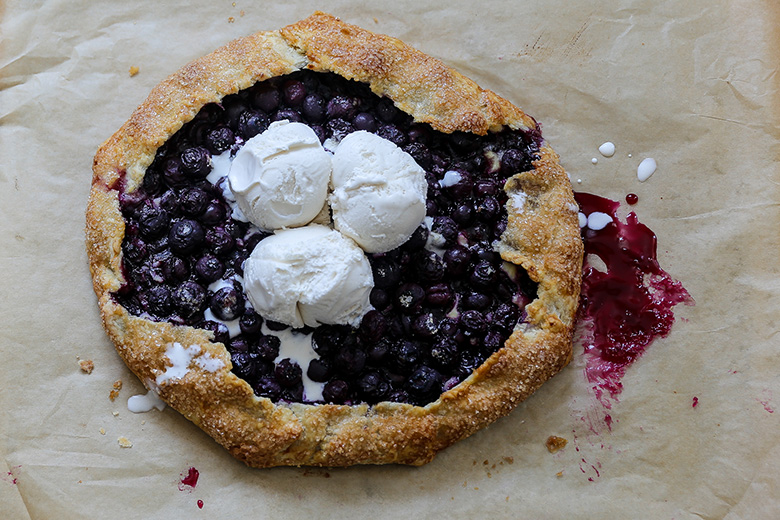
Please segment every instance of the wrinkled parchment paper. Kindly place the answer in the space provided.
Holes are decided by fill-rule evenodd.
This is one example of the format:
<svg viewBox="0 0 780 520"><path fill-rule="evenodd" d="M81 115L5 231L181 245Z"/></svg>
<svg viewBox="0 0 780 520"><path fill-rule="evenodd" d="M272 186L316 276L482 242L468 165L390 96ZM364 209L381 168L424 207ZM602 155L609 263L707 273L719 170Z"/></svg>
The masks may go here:
<svg viewBox="0 0 780 520"><path fill-rule="evenodd" d="M776 518L780 507L780 332L778 112L779 10L775 2L748 0L701 2L661 0L515 2L307 1L194 0L188 3L39 0L9 0L0 9L0 269L0 519L185 518ZM608 409L596 400L583 375L582 345L575 345L574 362L509 416L442 453L428 466L253 470L245 467L172 409L135 415L127 411L127 398L144 390L122 363L102 329L86 261L83 230L93 154L160 80L191 60L239 36L280 27L310 15L317 8L369 29L397 36L505 96L539 120L577 188L621 201L630 191L640 196L634 211L657 233L661 265L690 291L697 305L676 307L678 320L670 336L656 342L623 378L624 390ZM646 183L636 181L636 167L644 157L655 157L659 169ZM567 447L552 455L544 446L550 434L568 439ZM604 159L596 148L606 140L616 143L616 156ZM195 488L180 484L191 466L201 473ZM79 370L78 359L95 362L90 376ZM124 382L115 402L108 397L116 380ZM610 431L603 419L607 412L614 419ZM122 449L120 436L133 445Z"/></svg>

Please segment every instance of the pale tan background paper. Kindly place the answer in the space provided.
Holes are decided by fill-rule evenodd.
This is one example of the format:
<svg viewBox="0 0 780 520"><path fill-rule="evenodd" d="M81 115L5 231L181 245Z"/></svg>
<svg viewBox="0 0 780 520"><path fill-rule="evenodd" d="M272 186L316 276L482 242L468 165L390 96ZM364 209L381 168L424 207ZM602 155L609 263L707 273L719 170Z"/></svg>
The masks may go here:
<svg viewBox="0 0 780 520"><path fill-rule="evenodd" d="M449 2L193 0L189 3L13 0L4 3L0 30L0 268L0 519L173 518L677 518L777 518L780 512L780 332L778 113L779 12L776 1L595 0ZM371 467L331 470L285 468L249 470L173 410L135 415L126 410L127 398L142 391L103 333L86 263L83 230L93 152L122 124L155 84L187 62L239 36L280 27L307 16L319 8L363 27L395 36L444 61L517 104L539 120L578 189L621 200L630 191L640 196L634 211L658 234L661 265L691 291L697 306L677 308L678 321L669 337L656 343L626 374L624 390L610 412L615 422L610 433L600 420L605 412L585 383L580 344L570 365L509 416L446 451L425 468ZM636 181L636 165L647 156L656 158L659 171L645 184ZM194 465L201 478L192 492L178 490L180 474ZM543 443L553 433L570 441L563 451L550 455ZM596 147L608 139L618 146L614 158L601 158ZM77 367L77 358L94 360L95 372L86 376ZM114 380L125 382L116 402L108 399ZM132 440L133 448L119 448L118 437Z"/></svg>

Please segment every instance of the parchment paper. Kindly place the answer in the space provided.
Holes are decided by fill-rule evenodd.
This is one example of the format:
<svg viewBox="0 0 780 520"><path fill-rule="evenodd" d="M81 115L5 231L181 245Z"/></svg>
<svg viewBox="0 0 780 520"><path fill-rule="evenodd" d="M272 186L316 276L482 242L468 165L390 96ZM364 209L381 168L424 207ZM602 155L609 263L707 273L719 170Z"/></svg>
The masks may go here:
<svg viewBox="0 0 780 520"><path fill-rule="evenodd" d="M585 0L453 2L340 0L335 2L194 0L187 3L38 0L10 0L2 6L0 69L0 356L0 519L162 518L777 518L780 500L780 335L778 117L778 6L774 1ZM624 391L611 404L612 430L604 424L605 407L596 400L584 377L581 344L569 366L509 416L442 453L428 466L253 470L245 467L172 409L136 415L127 411L126 400L143 389L122 363L102 330L84 253L84 217L94 153L159 81L191 60L239 36L281 27L307 16L319 8L364 27L398 37L445 62L516 103L539 120L577 188L619 200L632 191L640 197L635 209L641 221L657 232L661 265L690 291L697 305L675 309L679 320L668 338L657 341L624 377ZM636 181L636 167L643 157L655 157L659 169L646 183ZM550 434L569 440L564 450L552 455L544 446ZM201 473L196 488L179 482L191 466ZM618 152L607 160L596 151L604 141L614 141ZM79 358L95 362L90 376L78 369ZM108 397L116 380L124 382L115 402ZM121 436L133 443L130 449L117 444Z"/></svg>

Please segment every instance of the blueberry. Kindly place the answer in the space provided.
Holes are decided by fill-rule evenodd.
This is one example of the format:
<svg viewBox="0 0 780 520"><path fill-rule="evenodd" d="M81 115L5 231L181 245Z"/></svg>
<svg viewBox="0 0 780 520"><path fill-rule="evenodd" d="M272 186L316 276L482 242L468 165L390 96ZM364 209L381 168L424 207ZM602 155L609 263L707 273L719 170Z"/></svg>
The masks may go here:
<svg viewBox="0 0 780 520"><path fill-rule="evenodd" d="M278 398L282 392L282 388L276 380L269 376L259 378L253 386L254 393L259 396L268 398L274 400Z"/></svg>
<svg viewBox="0 0 780 520"><path fill-rule="evenodd" d="M144 176L142 186L145 193L149 195L154 195L158 193L163 187L162 177L159 172L150 168L146 172Z"/></svg>
<svg viewBox="0 0 780 520"><path fill-rule="evenodd" d="M397 264L386 258L378 258L372 264L372 268L374 283L374 287L385 289L391 288L397 286L401 278L401 272L399 267Z"/></svg>
<svg viewBox="0 0 780 520"><path fill-rule="evenodd" d="M264 335L260 337L256 347L256 352L260 358L269 361L273 361L278 357L281 345L281 341L277 336L271 335Z"/></svg>
<svg viewBox="0 0 780 520"><path fill-rule="evenodd" d="M281 96L278 90L269 84L260 84L254 90L251 97L252 104L256 107L268 113L275 111L279 106L281 102Z"/></svg>
<svg viewBox="0 0 780 520"><path fill-rule="evenodd" d="M327 122L326 127L326 133L334 139L338 141L342 140L345 136L351 133L355 130L352 124L345 120L340 118L336 118Z"/></svg>
<svg viewBox="0 0 780 520"><path fill-rule="evenodd" d="M207 294L205 289L200 285L193 281L184 281L173 291L173 301L178 312L185 318L189 318L202 311L205 307Z"/></svg>
<svg viewBox="0 0 780 520"><path fill-rule="evenodd" d="M486 352L492 353L497 351L503 347L505 339L502 333L495 330L490 330L485 336L483 340L483 347Z"/></svg>
<svg viewBox="0 0 780 520"><path fill-rule="evenodd" d="M230 353L239 352L250 353L250 346L246 338L240 336L240 335L234 338L231 338L229 343L226 347Z"/></svg>
<svg viewBox="0 0 780 520"><path fill-rule="evenodd" d="M451 217L443 216L438 216L434 218L432 226L432 231L441 235L444 239L447 246L450 247L455 244L458 233L458 227Z"/></svg>
<svg viewBox="0 0 780 520"><path fill-rule="evenodd" d="M470 292L463 301L464 308L468 309L485 310L491 305L492 301L492 297L485 294L480 293L476 292Z"/></svg>
<svg viewBox="0 0 780 520"><path fill-rule="evenodd" d="M295 80L289 80L284 84L283 91L283 98L286 104L290 106L297 106L303 103L306 96L306 88L302 82Z"/></svg>
<svg viewBox="0 0 780 520"><path fill-rule="evenodd" d="M181 213L177 194L172 190L167 190L160 196L158 204L160 208L166 211L170 217L178 215Z"/></svg>
<svg viewBox="0 0 780 520"><path fill-rule="evenodd" d="M417 341L404 340L400 340L391 347L390 354L393 366L403 373L408 373L417 363L421 358L423 354L421 345Z"/></svg>
<svg viewBox="0 0 780 520"><path fill-rule="evenodd" d="M349 399L349 386L344 380L333 380L327 383L326 383L323 389L323 398L326 402L338 404L343 404Z"/></svg>
<svg viewBox="0 0 780 520"><path fill-rule="evenodd" d="M405 133L404 133L394 125L381 125L377 131L377 135L395 144L396 146L401 147L405 146L407 143L407 137Z"/></svg>
<svg viewBox="0 0 780 520"><path fill-rule="evenodd" d="M470 276L469 279L472 284L482 287L489 287L496 279L496 269L493 264L488 261L482 260L475 264Z"/></svg>
<svg viewBox="0 0 780 520"><path fill-rule="evenodd" d="M395 121L398 117L400 112L395 106L392 100L388 98L381 98L376 107L376 111L379 118L383 121L387 123L391 123Z"/></svg>
<svg viewBox="0 0 780 520"><path fill-rule="evenodd" d="M199 258L195 265L195 271L199 278L205 282L210 283L220 279L225 272L225 268L221 261L213 255L208 253Z"/></svg>
<svg viewBox="0 0 780 520"><path fill-rule="evenodd" d="M479 219L485 222L493 222L499 215L502 207L494 197L486 197L476 206L476 214Z"/></svg>
<svg viewBox="0 0 780 520"><path fill-rule="evenodd" d="M455 153L460 155L464 155L474 151L478 148L480 143L477 135L465 132L457 131L450 134L450 142Z"/></svg>
<svg viewBox="0 0 780 520"><path fill-rule="evenodd" d="M146 243L138 237L132 237L124 241L123 246L123 251L125 258L135 263L140 263L147 256L148 250Z"/></svg>
<svg viewBox="0 0 780 520"><path fill-rule="evenodd" d="M456 342L452 339L448 337L443 337L436 341L431 349L430 356L435 365L441 368L449 368L457 361L458 347Z"/></svg>
<svg viewBox="0 0 780 520"><path fill-rule="evenodd" d="M516 305L504 303L500 303L497 307L490 315L492 325L506 331L512 331L517 323L520 315L520 311Z"/></svg>
<svg viewBox="0 0 780 520"><path fill-rule="evenodd" d="M254 361L248 352L237 351L231 353L231 360L233 367L232 371L241 378L246 379L253 379L256 377L255 370Z"/></svg>
<svg viewBox="0 0 780 520"><path fill-rule="evenodd" d="M374 402L379 401L386 395L389 389L389 385L379 372L375 371L370 371L363 375L357 382L357 388L365 400Z"/></svg>
<svg viewBox="0 0 780 520"><path fill-rule="evenodd" d="M508 223L506 218L500 220L495 224L493 232L493 239L500 239L507 227Z"/></svg>
<svg viewBox="0 0 780 520"><path fill-rule="evenodd" d="M434 369L423 364L412 373L407 382L406 387L411 394L421 397L427 397L435 391L440 391L442 381L442 377L440 373Z"/></svg>
<svg viewBox="0 0 780 520"><path fill-rule="evenodd" d="M301 383L302 377L302 369L297 363L286 357L277 363L274 372L277 381L283 388L291 388Z"/></svg>
<svg viewBox="0 0 780 520"><path fill-rule="evenodd" d="M334 358L334 368L340 373L346 376L354 376L360 373L363 369L365 365L367 357L364 351L356 347L346 347L338 351Z"/></svg>
<svg viewBox="0 0 780 520"><path fill-rule="evenodd" d="M266 130L269 124L269 119L265 113L252 109L242 112L238 119L237 130L239 135L246 140L247 140L261 133Z"/></svg>
<svg viewBox="0 0 780 520"><path fill-rule="evenodd" d="M471 196L473 188L473 181L471 176L467 171L461 170L456 170L460 177L457 183L447 188L449 195L456 200L463 200Z"/></svg>
<svg viewBox="0 0 780 520"><path fill-rule="evenodd" d="M504 152L501 157L501 173L506 177L531 169L532 165L530 159L517 149L509 149Z"/></svg>
<svg viewBox="0 0 780 520"><path fill-rule="evenodd" d="M474 183L473 192L477 197L483 198L489 196L494 196L498 194L499 188L495 181L488 179L479 179Z"/></svg>
<svg viewBox="0 0 780 520"><path fill-rule="evenodd" d="M387 308L392 302L390 296L386 290L376 287L374 287L371 291L369 299L370 304L376 309L383 310Z"/></svg>
<svg viewBox="0 0 780 520"><path fill-rule="evenodd" d="M289 326L288 325L284 323L271 320L266 320L266 325L270 330L275 331L281 331L289 328Z"/></svg>
<svg viewBox="0 0 780 520"><path fill-rule="evenodd" d="M427 283L439 281L443 277L445 270L445 265L441 257L433 251L423 250L418 254L416 264L417 272L420 280Z"/></svg>
<svg viewBox="0 0 780 520"><path fill-rule="evenodd" d="M330 377L332 371L329 363L327 360L319 358L320 359L314 359L310 361L307 371L308 378L316 382L326 382Z"/></svg>
<svg viewBox="0 0 780 520"><path fill-rule="evenodd" d="M210 129L206 134L205 139L205 145L212 154L218 155L227 150L235 143L235 136L233 132L229 127L222 126Z"/></svg>
<svg viewBox="0 0 780 520"><path fill-rule="evenodd" d="M165 259L161 264L162 272L167 282L174 283L182 282L188 278L190 273L189 265L185 261L178 257L172 255Z"/></svg>
<svg viewBox="0 0 780 520"><path fill-rule="evenodd" d="M246 312L240 317L239 322L241 333L248 336L256 335L260 332L263 320L257 313L248 311Z"/></svg>
<svg viewBox="0 0 780 520"><path fill-rule="evenodd" d="M333 119L340 118L346 120L352 120L357 113L357 109L360 103L358 99L344 96L336 96L328 101L326 109L326 114L329 119Z"/></svg>
<svg viewBox="0 0 780 520"><path fill-rule="evenodd" d="M192 147L184 150L181 154L180 158L181 162L181 166L187 176L192 179L203 179L211 172L211 160L209 152L206 148L200 147Z"/></svg>
<svg viewBox="0 0 780 520"><path fill-rule="evenodd" d="M382 338L387 328L386 318L379 312L375 310L369 310L363 317L360 324L359 331L360 336L365 342L370 344L378 341Z"/></svg>
<svg viewBox="0 0 780 520"><path fill-rule="evenodd" d="M165 164L162 173L164 179L169 186L179 186L187 182L187 175L179 159L171 158Z"/></svg>
<svg viewBox="0 0 780 520"><path fill-rule="evenodd" d="M312 338L312 348L321 356L329 356L337 352L346 341L349 331L349 327L343 326L332 326L324 325L315 329Z"/></svg>
<svg viewBox="0 0 780 520"><path fill-rule="evenodd" d="M429 236L429 232L428 228L424 225L420 225L412 234L405 244L403 246L405 250L412 251L416 251L424 248L427 242Z"/></svg>
<svg viewBox="0 0 780 520"><path fill-rule="evenodd" d="M421 286L411 283L404 283L397 289L395 301L401 311L411 313L415 311L421 303L425 296L425 291Z"/></svg>
<svg viewBox="0 0 780 520"><path fill-rule="evenodd" d="M239 317L243 312L245 303L242 295L232 287L226 287L217 291L210 299L209 306L214 315L219 319L225 321L230 321Z"/></svg>
<svg viewBox="0 0 780 520"><path fill-rule="evenodd" d="M427 146L420 142L411 142L402 149L407 153L412 156L412 157L418 165L427 170L431 165L432 158L430 151Z"/></svg>
<svg viewBox="0 0 780 520"><path fill-rule="evenodd" d="M300 114L297 110L290 108L282 108L275 113L272 118L273 122L286 120L290 122L302 122L302 118Z"/></svg>
<svg viewBox="0 0 780 520"><path fill-rule="evenodd" d="M173 306L170 290L166 285L156 285L147 290L143 296L145 306L149 312L159 316L165 316L169 314Z"/></svg>
<svg viewBox="0 0 780 520"><path fill-rule="evenodd" d="M451 215L452 219L456 222L461 225L469 225L472 221L474 217L475 213L474 207L469 203L464 203L456 206Z"/></svg>
<svg viewBox="0 0 780 520"><path fill-rule="evenodd" d="M454 294L452 290L448 285L440 283L430 286L426 291L425 302L434 307L447 307L454 301Z"/></svg>
<svg viewBox="0 0 780 520"><path fill-rule="evenodd" d="M317 123L321 122L325 119L326 107L326 103L323 97L315 93L314 94L310 94L304 99L301 111L306 120L313 123Z"/></svg>
<svg viewBox="0 0 780 520"><path fill-rule="evenodd" d="M321 144L324 143L327 138L327 134L325 128L318 124L313 124L309 126L314 132Z"/></svg>
<svg viewBox="0 0 780 520"><path fill-rule="evenodd" d="M207 231L205 237L205 245L218 256L224 256L232 250L235 246L235 239L223 228L214 228Z"/></svg>
<svg viewBox="0 0 780 520"><path fill-rule="evenodd" d="M387 397L387 401L402 403L408 403L410 400L408 393L405 390L398 389L390 392L390 393Z"/></svg>
<svg viewBox="0 0 780 520"><path fill-rule="evenodd" d="M184 189L179 195L179 206L183 214L188 216L195 217L204 212L209 202L209 196L204 190L196 187Z"/></svg>
<svg viewBox="0 0 780 520"><path fill-rule="evenodd" d="M474 310L468 310L461 313L460 319L460 323L462 327L467 334L474 335L485 331L487 327L487 323L484 315L480 311Z"/></svg>
<svg viewBox="0 0 780 520"><path fill-rule="evenodd" d="M433 313L423 313L416 317L412 325L412 332L419 338L429 338L433 336L437 333L439 320Z"/></svg>
<svg viewBox="0 0 780 520"><path fill-rule="evenodd" d="M200 221L209 226L217 225L225 220L227 213L223 204L216 200L208 203L205 210L200 217Z"/></svg>
<svg viewBox="0 0 780 520"><path fill-rule="evenodd" d="M187 219L183 219L172 223L168 236L171 249L176 253L187 254L195 250L203 243L205 236L203 229L199 223L193 220Z"/></svg>
<svg viewBox="0 0 780 520"><path fill-rule="evenodd" d="M201 328L210 331L214 334L214 342L226 344L229 342L229 332L226 325L222 323L210 320L207 320L197 325Z"/></svg>
<svg viewBox="0 0 780 520"><path fill-rule="evenodd" d="M431 136L431 132L429 127L425 125L421 124L413 124L409 129L408 133L410 141L414 143L429 144Z"/></svg>
<svg viewBox="0 0 780 520"><path fill-rule="evenodd" d="M382 364L386 356L391 349L391 342L385 337L370 345L367 350L367 362L371 365L377 366Z"/></svg>
<svg viewBox="0 0 780 520"><path fill-rule="evenodd" d="M452 338L456 336L458 332L458 321L454 318L444 318L439 324L439 336Z"/></svg>
<svg viewBox="0 0 780 520"><path fill-rule="evenodd" d="M352 121L353 124L356 130L362 130L370 132L375 132L377 129L377 123L375 118L370 114L366 112L361 112L356 115Z"/></svg>

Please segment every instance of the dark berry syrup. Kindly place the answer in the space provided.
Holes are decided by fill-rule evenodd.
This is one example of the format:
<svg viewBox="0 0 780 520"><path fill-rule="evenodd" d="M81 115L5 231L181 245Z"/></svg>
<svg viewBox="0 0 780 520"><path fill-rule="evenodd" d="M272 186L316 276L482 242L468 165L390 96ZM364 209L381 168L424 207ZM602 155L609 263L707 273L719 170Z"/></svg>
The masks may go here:
<svg viewBox="0 0 780 520"><path fill-rule="evenodd" d="M609 398L614 399L622 390L622 378L626 370L656 338L668 336L674 321L673 307L680 303L692 305L694 301L686 289L660 267L656 254L657 236L646 226L639 222L635 213L629 213L623 223L616 214L621 203L587 193L575 193L575 197L583 213L602 212L612 216L612 222L597 232L584 226L582 233L585 249L585 258L579 316L584 329L582 338L586 360L586 376L600 402L610 409ZM604 273L588 263L588 255L595 255L603 261L607 269Z"/></svg>

